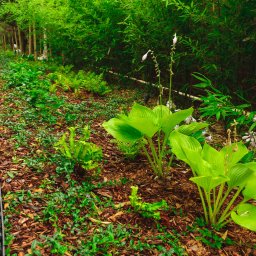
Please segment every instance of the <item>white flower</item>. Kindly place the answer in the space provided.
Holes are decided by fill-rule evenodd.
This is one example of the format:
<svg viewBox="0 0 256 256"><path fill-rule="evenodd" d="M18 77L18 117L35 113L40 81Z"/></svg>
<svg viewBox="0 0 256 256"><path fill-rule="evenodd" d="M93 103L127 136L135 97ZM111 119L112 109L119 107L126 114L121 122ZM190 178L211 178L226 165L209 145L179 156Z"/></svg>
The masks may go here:
<svg viewBox="0 0 256 256"><path fill-rule="evenodd" d="M210 135L206 137L205 136L205 140L211 142L212 140L212 136Z"/></svg>
<svg viewBox="0 0 256 256"><path fill-rule="evenodd" d="M177 42L178 38L177 40L176 32L174 35L173 42L173 46L175 46Z"/></svg>
<svg viewBox="0 0 256 256"><path fill-rule="evenodd" d="M195 118L192 117L194 116L190 116L188 117L183 121L187 124L191 124L189 123L197 122Z"/></svg>
<svg viewBox="0 0 256 256"><path fill-rule="evenodd" d="M166 105L170 110L175 108L175 104L171 101L172 102L167 101Z"/></svg>
<svg viewBox="0 0 256 256"><path fill-rule="evenodd" d="M254 115L253 120L253 122L256 122L256 115Z"/></svg>
<svg viewBox="0 0 256 256"><path fill-rule="evenodd" d="M13 45L14 49L17 49L17 44L15 44Z"/></svg>
<svg viewBox="0 0 256 256"><path fill-rule="evenodd" d="M256 147L256 132L252 132L252 131L244 134L246 135L242 137L242 139L245 143L249 143L251 145L249 146Z"/></svg>
<svg viewBox="0 0 256 256"><path fill-rule="evenodd" d="M142 62L146 60L148 55L148 53L152 50L148 50L147 53L142 56Z"/></svg>

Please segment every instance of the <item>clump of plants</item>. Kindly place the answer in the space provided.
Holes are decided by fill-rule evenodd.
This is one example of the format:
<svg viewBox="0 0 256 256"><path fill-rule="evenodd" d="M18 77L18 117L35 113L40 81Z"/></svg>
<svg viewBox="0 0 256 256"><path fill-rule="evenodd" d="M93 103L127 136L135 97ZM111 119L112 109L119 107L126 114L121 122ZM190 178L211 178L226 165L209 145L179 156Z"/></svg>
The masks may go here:
<svg viewBox="0 0 256 256"><path fill-rule="evenodd" d="M202 74L196 72L192 75L201 82L193 86L204 90L208 94L205 96L201 96L202 104L199 110L202 117L216 117L217 120L225 120L229 123L233 122L235 118L238 122L240 124L252 125L253 118L256 113L252 113L248 115L245 115L245 110L252 105L248 104L235 105L232 103L232 99L230 95L223 94L220 90L216 89L210 80Z"/></svg>
<svg viewBox="0 0 256 256"><path fill-rule="evenodd" d="M50 73L48 76L51 80L53 83L50 90L55 91L58 86L64 89L65 90L71 90L75 92L75 93L79 93L79 91L84 89L85 90L102 96L110 92L111 90L107 85L106 81L103 80L103 74L98 75L93 72L86 72L82 70L79 70L78 73L71 71L72 67L73 66L67 66L67 68L64 67L53 73Z"/></svg>
<svg viewBox="0 0 256 256"><path fill-rule="evenodd" d="M111 141L116 144L118 148L127 159L133 160L137 157L140 152L142 146L143 140L134 142L125 142L117 140L116 141L115 139Z"/></svg>
<svg viewBox="0 0 256 256"><path fill-rule="evenodd" d="M173 153L181 160L187 163L192 168L193 177L189 179L197 185L203 208L205 219L207 224L215 225L222 227L232 220L236 223L250 230L256 231L256 206L250 203L250 200L256 200L256 194L255 186L256 182L256 162L241 163L242 158L249 152L245 145L241 142L237 142L231 143L230 134L231 131L229 129L229 136L226 145L219 151L207 144L202 147L200 143L195 139L177 131L171 134L171 143Z"/></svg>
<svg viewBox="0 0 256 256"><path fill-rule="evenodd" d="M158 78L159 98L159 105L151 109L136 103L132 107L130 112L128 115L120 114L115 118L110 119L109 121L103 123L103 127L117 140L125 143L129 143L133 144L140 141L143 141L142 145L142 149L146 156L155 174L160 177L165 176L169 171L172 163L173 155L170 146L170 135L176 129L184 134L191 135L208 126L206 123L199 123L195 122L187 125L178 126L189 117L193 114L193 108L172 112L170 106L172 102L171 97L171 92L169 92L169 106L162 105L163 97L163 87L161 83L160 74L161 74L157 60L152 50L150 50L142 56L142 61L145 61L150 53L155 65L155 70ZM174 62L173 58L176 42L177 44L177 36L175 34L171 51L170 70L170 85L169 90L172 91L172 78L173 74L172 70L172 66Z"/></svg>
<svg viewBox="0 0 256 256"><path fill-rule="evenodd" d="M153 203L149 203L143 202L141 198L138 195L138 187L136 186L131 186L131 195L129 196L131 205L135 211L139 213L144 217L149 218L153 218L158 220L161 218L160 211L161 210L168 210L169 208L165 200L162 200L158 202Z"/></svg>
<svg viewBox="0 0 256 256"><path fill-rule="evenodd" d="M54 144L55 149L61 152L62 155L72 161L75 169L80 170L80 169L89 170L96 168L99 164L102 158L102 152L101 148L94 144L88 141L90 137L90 131L88 126L84 127L82 132L82 136L78 139L76 135L76 127L72 127L68 128L69 130L69 134L64 133L57 143Z"/></svg>

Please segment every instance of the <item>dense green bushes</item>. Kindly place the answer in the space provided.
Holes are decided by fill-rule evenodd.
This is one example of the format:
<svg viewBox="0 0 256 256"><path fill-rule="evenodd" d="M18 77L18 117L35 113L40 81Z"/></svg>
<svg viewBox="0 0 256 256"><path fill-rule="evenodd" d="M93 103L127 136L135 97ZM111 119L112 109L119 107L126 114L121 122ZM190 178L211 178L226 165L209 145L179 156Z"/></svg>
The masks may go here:
<svg viewBox="0 0 256 256"><path fill-rule="evenodd" d="M167 77L170 47L173 34L177 33L179 40L177 47L175 70L176 76L174 85L180 90L184 85L186 89L191 82L191 72L198 71L205 74L223 91L237 91L240 95L245 96L253 93L256 65L253 57L256 53L255 6L252 0L243 1L232 0L213 2L209 1L155 0L121 0L110 1L106 0L99 0L95 1L83 0L78 3L74 1L63 2L59 0L54 5L52 1L36 0L31 1L19 0L13 3L2 4L1 18L12 25L16 23L22 30L24 34L28 34L28 20L35 23L38 39L37 44L44 44L41 34L47 32L47 42L55 56L64 54L66 63L85 64L87 68L97 68L110 69L124 73L132 73L147 80L154 80L153 66L144 67L140 57L149 49L154 50L157 54L162 72L162 78ZM36 12L32 13L32 6L36 6ZM23 8L26 13L18 11Z"/></svg>

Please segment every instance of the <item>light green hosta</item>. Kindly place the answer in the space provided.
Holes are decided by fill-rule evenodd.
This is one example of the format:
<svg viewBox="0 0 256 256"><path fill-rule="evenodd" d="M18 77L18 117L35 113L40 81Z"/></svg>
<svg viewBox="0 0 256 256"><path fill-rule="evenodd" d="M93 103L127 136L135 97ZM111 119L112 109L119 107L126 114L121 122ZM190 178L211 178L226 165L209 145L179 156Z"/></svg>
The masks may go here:
<svg viewBox="0 0 256 256"><path fill-rule="evenodd" d="M88 126L87 126L83 128L83 135L78 141L76 138L76 132L75 132L77 128L73 127L69 127L69 138L67 138L66 134L63 134L62 136L58 142L54 144L55 149L59 150L64 156L70 159L76 164L78 164L82 166L85 170L89 170L97 167L98 165L98 161L100 161L102 157L102 149L93 143L89 142L88 141L90 137L90 132Z"/></svg>
<svg viewBox="0 0 256 256"><path fill-rule="evenodd" d="M238 163L248 152L246 146L241 142L231 144L224 147L219 151L206 144L202 147L198 141L191 137L185 135L178 132L173 132L170 137L173 153L181 160L187 163L191 167L194 176L190 180L197 184L204 210L205 218L208 223L223 226L231 220L242 226L251 230L256 231L256 206L248 203L249 200L256 199L256 162L244 163ZM237 201L241 194L243 198L237 204Z"/></svg>
<svg viewBox="0 0 256 256"><path fill-rule="evenodd" d="M168 145L170 135L174 130L175 126L179 124L192 114L193 109L191 108L174 113L170 112L169 108L163 105L159 105L152 109L135 103L132 108L128 116L121 114L117 117L103 123L103 127L116 139L120 141L133 143L141 141L141 145L156 175L160 176L164 176L167 170L168 171L172 161L172 154ZM205 123L191 123L193 124L180 126L177 130L185 134L189 135L207 126ZM156 141L153 139L156 138Z"/></svg>

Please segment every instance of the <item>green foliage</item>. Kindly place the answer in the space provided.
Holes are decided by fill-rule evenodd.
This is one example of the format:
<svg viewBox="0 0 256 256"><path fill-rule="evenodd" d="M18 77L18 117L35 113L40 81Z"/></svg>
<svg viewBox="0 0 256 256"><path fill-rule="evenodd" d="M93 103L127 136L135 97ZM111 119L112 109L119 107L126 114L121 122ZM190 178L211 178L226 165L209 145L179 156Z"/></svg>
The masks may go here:
<svg viewBox="0 0 256 256"><path fill-rule="evenodd" d="M80 139L76 139L76 129L78 128L72 127L69 128L69 137L67 138L66 134L63 134L59 141L58 142L54 144L55 149L59 150L62 154L64 156L69 159L70 159L75 163L80 165L86 170L90 170L95 168L98 167L98 161L100 161L102 157L102 152L100 148L93 143L87 141L90 137L90 132L88 126L87 126L83 128L83 135Z"/></svg>
<svg viewBox="0 0 256 256"><path fill-rule="evenodd" d="M256 182L256 162L240 163L240 161L248 152L247 148L240 142L226 145L219 151L207 144L202 147L196 139L177 132L171 134L171 140L172 149L177 158L187 163L191 168L194 177L189 179L197 185L204 210L205 218L206 222L215 225L223 226L230 221L230 217L238 224L251 230L256 231L255 222L256 213L255 206L247 203L250 199L255 199L256 195L254 187ZM238 199L239 195L243 196L243 200L236 204L236 199Z"/></svg>
<svg viewBox="0 0 256 256"><path fill-rule="evenodd" d="M127 159L129 159L134 160L138 155L140 151L142 146L141 143L143 143L143 140L141 140L134 142L125 142L118 140L113 140L112 142L116 143L116 144L118 148L123 154Z"/></svg>
<svg viewBox="0 0 256 256"><path fill-rule="evenodd" d="M85 90L102 96L110 92L111 91L107 84L103 79L103 74L98 75L92 72L88 72L86 73L85 71L81 70L77 73L70 71L72 67L70 66L65 66L67 67L60 68L60 70L55 72L48 75L48 78L53 81L54 84L51 87L50 91L55 91L56 87L59 86L65 90L71 90L77 93L82 89L86 89Z"/></svg>
<svg viewBox="0 0 256 256"><path fill-rule="evenodd" d="M201 99L203 102L199 110L203 117L210 117L215 116L217 120L226 120L230 122L234 120L234 119L239 120L239 123L245 123L246 119L244 114L244 110L249 108L251 106L250 104L234 105L231 100L232 100L231 96L224 95L221 91L215 88L212 84L210 80L203 75L199 73L194 73L193 76L201 82L193 86L203 89L207 92L207 96L201 96ZM251 121L254 116L251 116Z"/></svg>
<svg viewBox="0 0 256 256"><path fill-rule="evenodd" d="M7 71L3 74L3 78L7 81L6 86L11 87L24 86L33 84L38 83L39 76L42 75L42 70L41 70L36 66L34 66L28 63L29 62L25 62L21 61L23 62L11 62Z"/></svg>
<svg viewBox="0 0 256 256"><path fill-rule="evenodd" d="M158 220L161 219L160 212L160 210L168 210L169 208L165 200L153 203L149 203L143 202L141 198L138 195L138 187L136 186L131 186L131 195L129 196L131 205L134 209L135 211L140 213L143 217L149 218L153 218Z"/></svg>
<svg viewBox="0 0 256 256"><path fill-rule="evenodd" d="M179 124L192 114L193 109L191 108L174 113L170 112L168 107L161 105L156 106L153 110L144 106L135 103L132 108L128 116L121 114L116 118L113 118L108 121L103 123L103 127L117 140L132 144L143 139L148 145L148 147L142 142L142 148L148 159L155 174L159 176L163 176L167 173L172 162L172 157L168 158L167 155L171 154L170 148L168 146L168 140L171 133L175 128L175 126ZM183 133L190 135L207 126L207 124L201 123L193 123L189 125L182 125L177 129ZM155 135L157 139L157 145L155 145L153 139Z"/></svg>

